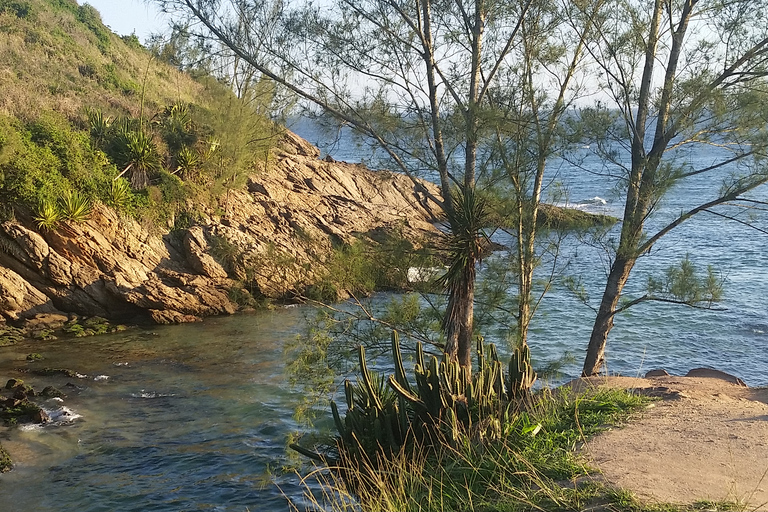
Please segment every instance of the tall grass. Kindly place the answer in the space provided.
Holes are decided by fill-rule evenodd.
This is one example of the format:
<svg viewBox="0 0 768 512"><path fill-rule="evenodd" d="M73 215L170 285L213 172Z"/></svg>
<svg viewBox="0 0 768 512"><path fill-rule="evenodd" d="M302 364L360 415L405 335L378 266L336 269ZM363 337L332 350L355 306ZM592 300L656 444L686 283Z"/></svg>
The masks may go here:
<svg viewBox="0 0 768 512"><path fill-rule="evenodd" d="M497 441L484 441L465 431L455 440L427 448L418 444L407 444L394 454L347 457L343 449L336 464L332 466L316 465L302 480L305 492L302 499L291 502L291 510L357 511L362 512L407 511L441 512L450 511L516 511L539 510L553 511L580 510L599 501L617 502L609 490L588 477L588 469L576 449L581 441L609 425L623 421L633 412L643 407L649 399L622 391L595 390L583 395L562 391L553 394L547 391L539 393L527 411L522 411L502 426L503 434Z"/></svg>

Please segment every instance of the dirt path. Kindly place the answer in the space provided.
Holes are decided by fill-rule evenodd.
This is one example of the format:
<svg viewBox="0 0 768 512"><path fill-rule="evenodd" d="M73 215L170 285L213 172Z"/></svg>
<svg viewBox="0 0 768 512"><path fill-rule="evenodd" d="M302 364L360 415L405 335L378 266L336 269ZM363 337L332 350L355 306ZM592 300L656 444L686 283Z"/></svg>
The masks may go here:
<svg viewBox="0 0 768 512"><path fill-rule="evenodd" d="M599 468L608 483L633 491L643 500L689 504L700 500L735 501L749 505L748 510L768 511L768 389L751 389L714 378L664 376L647 379L616 377L579 380L576 386L593 385L640 389L663 398L641 414L640 418L623 427L610 430L589 441L584 451L594 467Z"/></svg>

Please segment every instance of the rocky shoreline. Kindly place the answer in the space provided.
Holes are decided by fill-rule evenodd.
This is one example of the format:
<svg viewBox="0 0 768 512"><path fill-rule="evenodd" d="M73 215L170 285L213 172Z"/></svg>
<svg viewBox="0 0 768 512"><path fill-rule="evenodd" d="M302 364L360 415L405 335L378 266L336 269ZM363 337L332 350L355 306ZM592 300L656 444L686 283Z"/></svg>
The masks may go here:
<svg viewBox="0 0 768 512"><path fill-rule="evenodd" d="M235 313L241 305L234 299L246 276L256 294L271 298L284 298L314 282L333 247L359 236L371 236L390 229L415 240L434 233L434 205L428 199L439 194L436 186L393 173L371 171L363 166L319 159L319 150L288 131L269 165L249 177L245 189L230 191L224 204L217 210L207 207L199 220L189 228L159 235L103 205L95 205L89 219L83 223L63 222L55 231L36 230L33 219L19 214L17 219L0 223L0 329L4 330L6 340L18 336L31 337L66 323L96 317L112 322L132 324L152 323L167 324L198 321L207 316ZM251 275L243 276L242 268L254 269Z"/></svg>

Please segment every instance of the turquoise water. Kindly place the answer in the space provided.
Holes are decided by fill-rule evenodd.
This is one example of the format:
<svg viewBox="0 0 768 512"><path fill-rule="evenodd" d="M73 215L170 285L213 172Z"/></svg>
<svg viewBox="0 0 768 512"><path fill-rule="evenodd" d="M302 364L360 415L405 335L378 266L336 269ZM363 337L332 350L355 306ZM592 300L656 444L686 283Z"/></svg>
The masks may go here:
<svg viewBox="0 0 768 512"><path fill-rule="evenodd" d="M607 346L607 372L641 376L650 369L665 368L671 373L682 374L695 367L713 367L738 375L750 385L768 385L768 234L710 213L703 213L687 221L657 242L648 254L639 259L625 290L625 297L632 299L644 294L649 276L660 278L667 268L676 264L687 255L702 272L711 265L724 280L724 297L715 309L705 310L654 302L643 303L617 316ZM530 332L532 356L540 365L560 359L566 353L572 354L576 361L565 365L558 380L579 376L595 313L561 287L555 286L546 296ZM601 160L588 146L572 155L571 162L552 158L545 179L545 200L595 213L605 213L620 218L624 215L617 169L604 168ZM571 237L561 244L557 272L580 279L589 294L592 308L598 307L609 266L610 254L596 244L586 244ZM647 223L646 232L652 233L692 207L715 198L725 177L742 171L733 165L714 173L701 174L670 190ZM332 132L320 130L312 121L300 120L291 128L338 160L363 161L374 167L377 155L353 143L348 133L342 130L339 141ZM693 169L706 168L729 157L729 153L710 147L697 146L694 150L678 149L675 159ZM748 209L721 207L715 212L733 216L768 232L768 216L763 205ZM752 199L768 201L768 186L762 186L752 193ZM503 345L505 336L501 333L485 333L486 339ZM618 238L618 226L601 242L609 244ZM510 236L496 232L495 239L503 243L510 241ZM551 269L542 264L540 278Z"/></svg>

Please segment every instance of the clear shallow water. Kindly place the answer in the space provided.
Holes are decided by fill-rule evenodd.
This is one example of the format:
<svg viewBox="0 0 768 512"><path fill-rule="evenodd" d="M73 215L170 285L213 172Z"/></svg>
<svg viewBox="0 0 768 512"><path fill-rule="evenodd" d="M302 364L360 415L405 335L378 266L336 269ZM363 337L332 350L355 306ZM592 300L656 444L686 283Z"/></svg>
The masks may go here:
<svg viewBox="0 0 768 512"><path fill-rule="evenodd" d="M12 376L11 369L32 366L23 359L28 352L41 352L46 359L33 365L70 368L89 376L83 379L24 377L38 389L51 382L68 394L63 404L82 416L70 423L31 429L15 429L4 433L0 440L18 462L13 472L0 476L1 511L67 510L90 511L287 510L286 500L267 474L268 468L277 468L286 462L286 435L299 427L291 420L295 397L284 383L283 344L296 334L304 315L297 308L275 312L209 320L203 323L74 340L31 343L0 349L0 376ZM286 493L298 494L294 479L288 477L278 480ZM64 388L68 381L81 389ZM93 380L98 375L108 375L108 379Z"/></svg>

